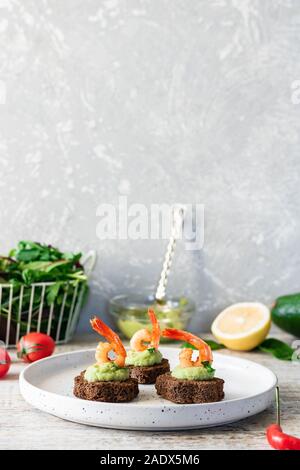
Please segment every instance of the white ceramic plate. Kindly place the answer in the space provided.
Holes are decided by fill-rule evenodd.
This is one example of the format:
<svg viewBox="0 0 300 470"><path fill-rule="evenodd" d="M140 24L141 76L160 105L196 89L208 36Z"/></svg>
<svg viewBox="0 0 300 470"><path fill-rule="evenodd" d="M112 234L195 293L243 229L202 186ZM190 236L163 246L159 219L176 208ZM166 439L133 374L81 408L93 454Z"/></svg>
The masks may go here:
<svg viewBox="0 0 300 470"><path fill-rule="evenodd" d="M276 376L268 369L251 361L214 353L214 366L216 370L216 376L225 379L225 398L221 402L206 404L178 405L160 398L156 393L153 385L141 385L138 397L130 403L114 404L82 400L72 396L73 378L88 366L94 362L94 349L61 354L50 357L29 365L20 375L20 389L25 400L35 407L39 409L64 419L84 424L102 427L137 430L169 430L198 428L221 425L239 420L261 412L271 404L274 398L274 391L277 381ZM178 348L160 348L163 355L170 360L171 368L178 364Z"/></svg>

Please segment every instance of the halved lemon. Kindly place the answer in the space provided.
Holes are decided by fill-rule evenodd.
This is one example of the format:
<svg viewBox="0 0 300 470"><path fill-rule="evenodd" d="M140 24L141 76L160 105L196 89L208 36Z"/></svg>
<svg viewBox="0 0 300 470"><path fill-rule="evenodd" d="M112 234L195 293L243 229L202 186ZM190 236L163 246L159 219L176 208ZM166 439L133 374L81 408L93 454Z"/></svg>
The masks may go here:
<svg viewBox="0 0 300 470"><path fill-rule="evenodd" d="M211 330L214 336L229 349L243 351L247 351L255 348L265 339L270 329L271 323L271 316L269 308L263 304L256 302L243 302L231 305L220 313L215 319L212 325Z"/></svg>

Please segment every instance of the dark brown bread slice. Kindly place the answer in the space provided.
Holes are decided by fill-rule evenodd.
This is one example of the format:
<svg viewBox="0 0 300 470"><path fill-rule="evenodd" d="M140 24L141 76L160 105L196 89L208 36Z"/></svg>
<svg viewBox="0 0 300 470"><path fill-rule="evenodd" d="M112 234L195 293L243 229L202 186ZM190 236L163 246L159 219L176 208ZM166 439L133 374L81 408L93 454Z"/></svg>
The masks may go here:
<svg viewBox="0 0 300 470"><path fill-rule="evenodd" d="M138 382L136 379L130 378L124 381L107 381L89 382L84 379L84 370L80 375L75 377L73 393L77 397L83 399L95 401L119 403L133 400L139 394L138 386Z"/></svg>
<svg viewBox="0 0 300 470"><path fill-rule="evenodd" d="M193 380L182 380L172 377L170 373L165 373L167 374L161 375L157 378L155 386L158 394L164 398L175 403L183 404L200 403L206 403L219 401L224 398L224 394L223 387L224 381L218 378L214 378L210 380L201 381Z"/></svg>
<svg viewBox="0 0 300 470"><path fill-rule="evenodd" d="M129 366L131 378L137 379L139 384L154 384L158 376L165 373L170 371L170 367L168 359L162 359L162 361L160 364L156 364L152 366Z"/></svg>

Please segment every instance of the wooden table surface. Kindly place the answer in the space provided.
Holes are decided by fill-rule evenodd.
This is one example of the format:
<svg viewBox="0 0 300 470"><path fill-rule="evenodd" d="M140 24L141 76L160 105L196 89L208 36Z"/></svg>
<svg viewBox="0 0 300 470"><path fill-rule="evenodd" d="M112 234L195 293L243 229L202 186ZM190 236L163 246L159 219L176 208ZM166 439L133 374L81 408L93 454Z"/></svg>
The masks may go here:
<svg viewBox="0 0 300 470"><path fill-rule="evenodd" d="M276 419L274 406L260 414L236 423L216 428L187 431L159 432L126 431L96 428L65 421L35 409L25 402L20 394L18 384L18 376L24 365L15 360L6 378L0 380L0 449L94 449L99 450L122 449L162 449L170 451L175 450L228 449L269 449L265 436L265 428ZM255 352L238 354L225 350L221 354L238 356L255 361L270 368L278 377L281 392L282 406L282 425L286 432L300 435L300 364L277 360L266 354ZM57 347L57 353L79 349L89 348L95 345L95 337L77 337L70 345ZM280 335L282 339L291 341L290 337Z"/></svg>

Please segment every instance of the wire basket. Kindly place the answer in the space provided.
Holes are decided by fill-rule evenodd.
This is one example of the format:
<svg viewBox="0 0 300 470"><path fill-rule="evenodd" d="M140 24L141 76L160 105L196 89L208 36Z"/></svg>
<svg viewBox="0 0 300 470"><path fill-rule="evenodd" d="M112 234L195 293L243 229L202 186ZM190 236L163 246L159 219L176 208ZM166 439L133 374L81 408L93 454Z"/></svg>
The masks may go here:
<svg viewBox="0 0 300 470"><path fill-rule="evenodd" d="M81 309L87 289L87 283L81 281L74 283L66 281L61 283L60 288L63 293L60 301L54 300L50 305L47 301L47 292L56 282L46 282L34 283L29 286L22 285L18 287L17 293L15 293L13 284L0 284L0 340L4 341L6 347L14 347L22 335L35 331L45 333L51 336L57 344L67 343L72 337L77 326ZM89 276L93 270L96 260L96 253L92 250L84 258L83 263L86 275ZM28 307L25 311L23 307L25 299ZM6 299L5 303L2 299Z"/></svg>

